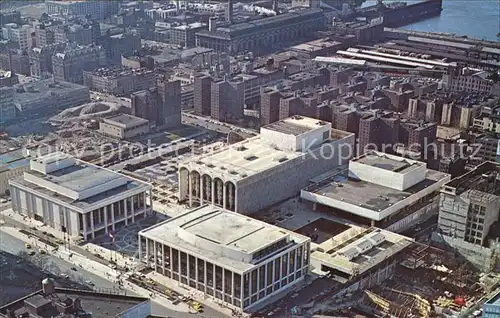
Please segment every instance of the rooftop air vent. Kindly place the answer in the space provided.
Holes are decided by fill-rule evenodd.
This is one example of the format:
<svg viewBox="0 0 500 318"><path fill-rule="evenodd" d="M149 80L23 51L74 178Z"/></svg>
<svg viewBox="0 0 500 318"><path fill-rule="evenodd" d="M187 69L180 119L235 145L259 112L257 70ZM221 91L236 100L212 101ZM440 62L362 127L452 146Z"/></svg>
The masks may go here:
<svg viewBox="0 0 500 318"><path fill-rule="evenodd" d="M235 149L238 151L245 151L249 149L244 146L240 146Z"/></svg>
<svg viewBox="0 0 500 318"><path fill-rule="evenodd" d="M216 166L210 163L206 165L208 166L206 167L213 168Z"/></svg>
<svg viewBox="0 0 500 318"><path fill-rule="evenodd" d="M253 161L257 159L258 159L258 157L254 155L247 155L249 156L245 156L244 159L248 161Z"/></svg>
<svg viewBox="0 0 500 318"><path fill-rule="evenodd" d="M289 159L285 156L279 156L281 157L277 157L276 156L275 161L280 162L280 163L288 160Z"/></svg>
<svg viewBox="0 0 500 318"><path fill-rule="evenodd" d="M227 169L223 166L221 166L220 168L221 170L225 170Z"/></svg>
<svg viewBox="0 0 500 318"><path fill-rule="evenodd" d="M228 172L233 175L237 175L238 173L236 171L232 170Z"/></svg>

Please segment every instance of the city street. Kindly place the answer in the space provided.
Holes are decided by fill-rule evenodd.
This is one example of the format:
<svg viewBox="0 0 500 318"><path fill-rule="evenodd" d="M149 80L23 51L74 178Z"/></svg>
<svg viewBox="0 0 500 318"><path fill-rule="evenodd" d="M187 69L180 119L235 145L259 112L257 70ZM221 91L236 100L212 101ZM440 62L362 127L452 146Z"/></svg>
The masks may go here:
<svg viewBox="0 0 500 318"><path fill-rule="evenodd" d="M47 256L47 262L50 262L49 268L57 275L63 274L67 274L72 281L83 283L90 281L95 284L94 289L101 292L110 292L116 289L116 284L80 267L75 267L75 265L61 258L54 256L49 253ZM224 317L222 314L210 308L205 308L206 312L199 314L192 314L185 312L179 312L162 306L156 302L152 300L152 314L164 317L177 317L181 318L194 317L198 317L215 318ZM16 255L21 251L26 251L25 242L7 233L4 228L5 224L0 227L0 250ZM126 291L128 295L137 295L130 291ZM70 269L74 267L78 270L76 272ZM37 246L33 245L33 247L36 251Z"/></svg>
<svg viewBox="0 0 500 318"><path fill-rule="evenodd" d="M217 122L212 119L199 116L192 114L182 113L182 120L184 124L188 124L197 126L205 128L209 130L216 131L227 134L231 131L235 131L249 136L253 136L257 135L258 131L254 131L236 126L226 123Z"/></svg>

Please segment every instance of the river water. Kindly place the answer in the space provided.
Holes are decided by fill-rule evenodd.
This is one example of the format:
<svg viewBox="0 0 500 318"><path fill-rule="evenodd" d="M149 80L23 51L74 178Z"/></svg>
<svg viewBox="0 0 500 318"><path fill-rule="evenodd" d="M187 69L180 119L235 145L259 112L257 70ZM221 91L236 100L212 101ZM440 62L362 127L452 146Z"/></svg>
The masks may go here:
<svg viewBox="0 0 500 318"><path fill-rule="evenodd" d="M439 16L404 26L399 28L418 31L431 32L443 32L455 34L460 36L464 35L476 38L496 41L500 40L497 35L500 31L500 0L443 0L443 10ZM376 0L367 0L363 6L376 4ZM400 0L410 4L413 0ZM385 4L396 0L384 0Z"/></svg>

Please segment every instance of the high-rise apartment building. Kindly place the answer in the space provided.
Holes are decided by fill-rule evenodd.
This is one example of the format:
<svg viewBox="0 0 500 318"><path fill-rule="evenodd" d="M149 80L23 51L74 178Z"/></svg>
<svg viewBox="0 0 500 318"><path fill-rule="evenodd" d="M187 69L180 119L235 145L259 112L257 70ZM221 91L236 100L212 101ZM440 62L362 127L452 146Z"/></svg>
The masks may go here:
<svg viewBox="0 0 500 318"><path fill-rule="evenodd" d="M137 34L128 32L126 33L109 36L102 37L101 43L105 50L108 63L115 64L121 64L122 56L126 56L133 55L133 53L141 48L141 38L139 34Z"/></svg>
<svg viewBox="0 0 500 318"><path fill-rule="evenodd" d="M267 125L274 122L278 121L279 119L280 101L282 97L282 93L278 89L270 88L263 88L261 94L261 98L260 119L261 125Z"/></svg>
<svg viewBox="0 0 500 318"><path fill-rule="evenodd" d="M51 0L45 2L48 15L49 14L59 14L65 16L85 16L90 15L92 19L102 20L114 14L118 13L119 5L119 1L112 0L108 1L89 0L85 1L80 0L74 1L59 1Z"/></svg>
<svg viewBox="0 0 500 318"><path fill-rule="evenodd" d="M0 124L11 120L15 118L16 114L16 110L14 102L14 87L0 87Z"/></svg>
<svg viewBox="0 0 500 318"><path fill-rule="evenodd" d="M193 100L194 98L194 110L195 114L200 115L210 115L211 111L211 84L213 80L211 76L204 74L195 76L194 81Z"/></svg>
<svg viewBox="0 0 500 318"><path fill-rule="evenodd" d="M212 118L222 122L236 122L244 117L244 85L243 81L233 81L226 78L224 79L218 80L211 83L211 111L210 115Z"/></svg>
<svg viewBox="0 0 500 318"><path fill-rule="evenodd" d="M0 68L4 70L8 70L17 73L15 74L20 74L28 76L31 74L29 57L26 50L14 49L10 49L0 53Z"/></svg>
<svg viewBox="0 0 500 318"><path fill-rule="evenodd" d="M10 23L2 26L2 33L3 39L12 41L17 44L19 49L23 50L27 50L33 46L33 42L31 36L31 27L28 25L18 25L14 23Z"/></svg>
<svg viewBox="0 0 500 318"><path fill-rule="evenodd" d="M166 128L171 127L175 127L180 126L182 121L181 118L182 111L181 106L181 98L182 92L181 87L181 83L179 80L173 81L164 80L160 80L157 85L161 103L159 110L159 124Z"/></svg>
<svg viewBox="0 0 500 318"><path fill-rule="evenodd" d="M66 47L65 51L60 53L56 53L52 58L53 72L55 80L83 84L83 71L88 70L93 70L105 65L106 63L105 53L102 47L93 45L87 46L78 46L72 45Z"/></svg>
<svg viewBox="0 0 500 318"><path fill-rule="evenodd" d="M39 48L55 43L55 31L53 27L49 27L44 25L45 24L40 24L35 27L35 31L36 45Z"/></svg>
<svg viewBox="0 0 500 318"><path fill-rule="evenodd" d="M30 59L31 76L40 79L48 78L52 75L53 71L52 56L57 53L63 52L66 46L66 43L52 43L54 44L47 45L40 47L35 47L28 51L29 61Z"/></svg>
<svg viewBox="0 0 500 318"><path fill-rule="evenodd" d="M166 128L176 127L181 125L182 119L181 97L182 93L181 88L180 81L172 81L158 80L156 88L148 90L139 91L131 94L131 99L132 115L149 120L159 126Z"/></svg>
<svg viewBox="0 0 500 318"><path fill-rule="evenodd" d="M376 150L378 151L392 153L394 149L393 148L399 141L399 136L400 120L394 117L390 114L382 113L378 112L364 117L360 119L359 128L359 146L358 144L359 154L362 154L369 150Z"/></svg>
<svg viewBox="0 0 500 318"><path fill-rule="evenodd" d="M469 172L452 180L443 186L441 193L438 226L438 232L432 237L436 240L445 242L474 265L484 271L495 270L498 262L496 255L500 250L498 239L499 233L492 233L492 225L499 220L500 206L500 165L492 162L485 162Z"/></svg>

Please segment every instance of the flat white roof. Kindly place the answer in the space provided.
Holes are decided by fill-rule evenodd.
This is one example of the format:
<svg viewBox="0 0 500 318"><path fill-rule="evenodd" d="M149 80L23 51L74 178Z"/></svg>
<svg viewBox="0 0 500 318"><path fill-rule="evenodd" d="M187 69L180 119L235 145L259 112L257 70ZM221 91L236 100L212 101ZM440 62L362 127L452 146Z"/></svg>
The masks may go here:
<svg viewBox="0 0 500 318"><path fill-rule="evenodd" d="M288 238L299 244L308 241L309 238L240 214L209 205L205 205L153 226L140 232L142 236L187 252L198 257L220 263L228 268L232 268L240 272L246 271L258 266L229 256L231 250L245 254L252 254L281 240ZM212 248L205 248L205 246L219 246ZM190 234L185 236L181 231ZM183 237L191 238L188 241ZM194 241L190 240L194 237Z"/></svg>
<svg viewBox="0 0 500 318"><path fill-rule="evenodd" d="M327 123L317 119L307 117L299 116L293 116L261 127L261 129L265 129L274 131L285 134L297 136L304 134L308 132L313 131L327 124Z"/></svg>
<svg viewBox="0 0 500 318"><path fill-rule="evenodd" d="M207 169L216 170L221 174L234 179L240 180L250 176L275 167L288 160L296 158L303 155L302 153L285 150L279 150L264 142L261 136L256 136L235 144L222 148L217 151L211 153L190 158L182 162L180 166L186 166L190 170L196 170L201 173Z"/></svg>
<svg viewBox="0 0 500 318"><path fill-rule="evenodd" d="M429 191L433 189L438 190L443 184L449 180L449 174L428 169L424 180L405 190L401 191L373 183L352 178L347 175L348 170L345 171L301 190L301 197L307 201L315 202L367 218L375 220L381 220L394 212L403 200L409 199L413 196L417 196L425 191Z"/></svg>
<svg viewBox="0 0 500 318"><path fill-rule="evenodd" d="M372 227L367 229L353 226L351 228L333 237L318 245L311 253L311 258L316 260L326 266L340 271L348 275L361 274L411 245L414 241L407 237L388 231Z"/></svg>

